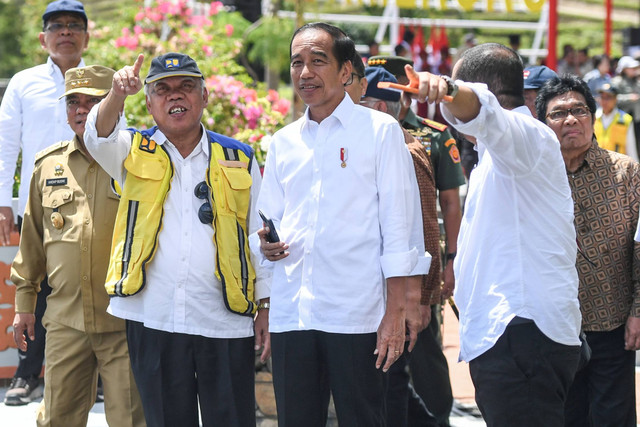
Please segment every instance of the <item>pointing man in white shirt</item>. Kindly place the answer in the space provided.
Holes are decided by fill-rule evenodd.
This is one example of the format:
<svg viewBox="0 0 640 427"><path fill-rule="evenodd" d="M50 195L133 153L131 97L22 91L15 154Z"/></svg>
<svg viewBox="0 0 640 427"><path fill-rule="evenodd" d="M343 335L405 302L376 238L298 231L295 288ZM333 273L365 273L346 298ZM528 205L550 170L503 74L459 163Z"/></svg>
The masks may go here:
<svg viewBox="0 0 640 427"><path fill-rule="evenodd" d="M466 50L452 72L456 82L427 73L416 73L408 69L413 85L420 88L418 99L439 102L447 95L453 96L453 101L441 104L444 118L462 133L475 138L480 160L472 175L458 241L458 253L454 265L456 283L455 297L460 311L461 360L469 362L478 405L488 426L564 425L564 402L578 365L580 346L579 335L581 319L578 301L578 278L575 266L577 251L572 198L559 143L555 135L533 118L524 103L523 93L522 64L517 52L498 44L485 44Z"/></svg>
<svg viewBox="0 0 640 427"><path fill-rule="evenodd" d="M133 373L139 390L148 426L198 426L198 403L203 424L236 427L255 427L254 368L254 326L256 347L264 345L263 360L268 356L267 310L264 299L268 294L261 271L252 267L246 236L260 227L251 208L259 191L260 173L250 147L231 138L206 130L200 121L209 96L202 73L193 59L181 53L169 53L153 59L144 83L147 106L157 125L147 130L121 130L121 113L126 98L143 88L139 75L144 57L140 55L133 66L127 66L115 73L111 93L88 115L85 136L87 149L106 171L121 184L122 192L115 228L106 287L112 297L108 312L127 321L127 336Z"/></svg>
<svg viewBox="0 0 640 427"><path fill-rule="evenodd" d="M409 243L414 226L422 236L421 219L414 221L412 203L419 200L410 156L405 146L402 131L396 120L389 115L354 104L344 90L351 77L355 45L340 29L323 22L304 25L294 33L290 47L292 80L296 91L308 107L304 116L275 134L266 159L263 184L257 206L271 218L282 242L267 244L264 229L252 237L252 248L273 271L269 325L272 341L274 386L280 426L325 426L329 393L333 395L338 421L342 425L384 426L384 373L402 353L405 339L407 277L418 263L418 250Z"/></svg>

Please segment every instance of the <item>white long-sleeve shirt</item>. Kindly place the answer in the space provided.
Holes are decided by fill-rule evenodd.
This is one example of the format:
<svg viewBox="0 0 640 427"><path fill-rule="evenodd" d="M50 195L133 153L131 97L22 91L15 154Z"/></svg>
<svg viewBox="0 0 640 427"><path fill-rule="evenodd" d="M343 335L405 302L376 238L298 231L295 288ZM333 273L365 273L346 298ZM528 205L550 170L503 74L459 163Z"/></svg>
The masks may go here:
<svg viewBox="0 0 640 427"><path fill-rule="evenodd" d="M168 150L174 169L171 187L164 205L163 226L158 236L158 247L153 260L147 268L147 283L142 291L132 296L111 298L109 312L118 317L141 322L147 327L164 331L198 335L214 338L237 338L253 336L253 318L231 313L224 305L221 283L215 276L216 247L212 244L214 230L210 224L201 224L197 214L203 200L195 198L194 188L205 179L208 163L209 143L203 126L203 136L193 152L184 159L173 144L158 129L153 136L154 141ZM120 130L118 125L107 138L98 138L95 126L98 106L94 106L88 117L84 137L87 148L91 154L110 175L120 183L127 183L123 163L130 150L132 135L127 131ZM268 277L254 261L256 269L256 300L268 296ZM254 161L252 169L251 207L255 206L260 187L261 175ZM256 214L248 217L248 233L254 232L263 225Z"/></svg>
<svg viewBox="0 0 640 427"><path fill-rule="evenodd" d="M46 63L19 72L10 80L0 106L0 206L12 206L12 192L17 159L22 148L21 184L19 190L19 206L17 215L23 215L26 205L30 182L33 171L36 153L57 142L72 139L74 134L67 121L66 109L64 99L57 99L64 94L64 76L58 66L49 57ZM85 62L81 61L78 67L83 67Z"/></svg>
<svg viewBox="0 0 640 427"><path fill-rule="evenodd" d="M578 345L581 320L578 299L578 278L575 266L577 252L576 235L573 222L573 203L559 143L553 131L532 116L525 106L510 111L501 108L498 101L485 85L456 82L470 87L480 99L481 107L479 116L466 123L457 120L443 104L442 112L446 120L462 133L477 137L479 163L472 173L457 245L459 251L453 265L456 279L455 299L460 311L461 360L470 361L491 348L504 332L506 327L515 316L532 319L540 330L553 341L567 345Z"/></svg>
<svg viewBox="0 0 640 427"><path fill-rule="evenodd" d="M413 201L419 201L412 161L405 144L401 128L391 116L355 104L346 96L333 113L320 123L310 120L308 114L274 134L267 156L262 187L257 207L272 218L281 240L289 244L289 256L273 263L266 260L260 252L257 235L249 236L252 249L273 271L271 290L270 332L278 332L311 329L335 333L370 333L376 331L385 312L386 289L384 277L409 276L418 262L419 249L410 243L410 236L422 235L422 220L413 220ZM419 233L412 231L412 227L419 227Z"/></svg>

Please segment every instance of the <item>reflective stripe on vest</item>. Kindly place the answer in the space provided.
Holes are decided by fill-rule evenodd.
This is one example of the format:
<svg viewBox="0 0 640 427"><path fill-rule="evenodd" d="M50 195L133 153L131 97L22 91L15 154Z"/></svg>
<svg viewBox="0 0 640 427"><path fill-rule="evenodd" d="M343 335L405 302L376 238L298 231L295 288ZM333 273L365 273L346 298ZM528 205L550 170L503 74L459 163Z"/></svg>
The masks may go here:
<svg viewBox="0 0 640 427"><path fill-rule="evenodd" d="M600 147L608 150L626 154L626 145L627 133L633 119L629 114L623 114L622 116L619 110L615 115L613 120L607 129L604 129L602 122L602 118L597 118L594 123L594 131L597 140Z"/></svg>
<svg viewBox="0 0 640 427"><path fill-rule="evenodd" d="M146 265L153 259L157 246L158 235L162 226L163 210L173 175L173 166L170 158L164 147L149 139L155 128L144 133L134 131L131 151L124 164L127 174L116 219L110 263L105 287L110 295L129 296L140 292L146 284ZM216 255L216 276L222 283L225 304L230 311L244 315L254 315L256 308L254 297L255 273L249 258L248 240L246 236L246 218L249 207L250 189L252 182L249 170L252 156L247 156L242 149L227 147L220 144L235 145L242 144L234 140L226 141L207 131L210 146L209 167L207 171L207 180L214 216ZM243 145L238 145L252 155L250 149Z"/></svg>

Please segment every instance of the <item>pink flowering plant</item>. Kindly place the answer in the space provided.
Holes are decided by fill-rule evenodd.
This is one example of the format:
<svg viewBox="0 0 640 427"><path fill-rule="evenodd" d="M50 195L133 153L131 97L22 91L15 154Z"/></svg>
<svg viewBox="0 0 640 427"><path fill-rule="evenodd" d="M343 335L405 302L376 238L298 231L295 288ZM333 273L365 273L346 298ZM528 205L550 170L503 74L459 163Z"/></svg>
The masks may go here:
<svg viewBox="0 0 640 427"><path fill-rule="evenodd" d="M145 57L142 73L146 74L151 58L169 52L179 52L187 54L196 60L205 77L206 85L209 92L209 103L203 115L203 122L208 129L233 137L253 146L260 165L264 162L266 144L271 134L284 125L290 110L290 102L280 97L276 91L266 89L263 83L254 81L237 60L243 48L243 34L250 24L239 13L226 11L221 2L202 3L183 0L160 0L145 8L142 0L118 3L121 18L117 21L99 22L89 21L90 43L84 57L86 64L101 64L117 70L123 66L132 64L139 53L143 53ZM153 125L153 121L146 108L143 91L128 98L125 109L128 125L139 128L145 128ZM44 10L48 0L26 0L34 11ZM31 22L38 22L39 17L33 17ZM37 59L44 62L45 57Z"/></svg>

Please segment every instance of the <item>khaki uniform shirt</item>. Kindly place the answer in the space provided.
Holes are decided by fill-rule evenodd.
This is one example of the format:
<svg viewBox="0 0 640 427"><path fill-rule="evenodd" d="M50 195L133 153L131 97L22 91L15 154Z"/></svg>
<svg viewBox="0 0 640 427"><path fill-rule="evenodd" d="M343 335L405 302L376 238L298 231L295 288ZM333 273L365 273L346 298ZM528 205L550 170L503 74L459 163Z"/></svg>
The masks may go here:
<svg viewBox="0 0 640 427"><path fill-rule="evenodd" d="M640 196L640 165L628 156L602 149L594 142L587 152L583 165L574 173L568 173L574 203L575 223L580 253L577 257L577 267L579 278L579 297L583 329L589 331L610 331L624 324L629 316L640 317L640 243L633 241L638 219Z"/></svg>
<svg viewBox="0 0 640 427"><path fill-rule="evenodd" d="M76 137L71 141L60 142L44 150L37 155L22 227L19 250L12 265L11 279L16 286L16 312L34 313L40 282L47 275L52 291L47 300L46 319L89 333L119 331L124 330L124 320L112 316L106 312L109 301L104 285L109 259L112 232L119 200L112 190L110 178L99 165L84 154Z"/></svg>

